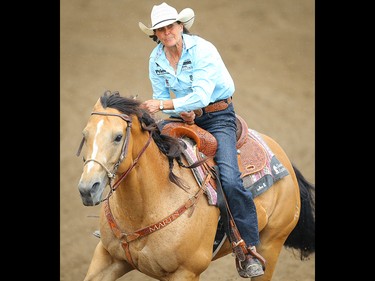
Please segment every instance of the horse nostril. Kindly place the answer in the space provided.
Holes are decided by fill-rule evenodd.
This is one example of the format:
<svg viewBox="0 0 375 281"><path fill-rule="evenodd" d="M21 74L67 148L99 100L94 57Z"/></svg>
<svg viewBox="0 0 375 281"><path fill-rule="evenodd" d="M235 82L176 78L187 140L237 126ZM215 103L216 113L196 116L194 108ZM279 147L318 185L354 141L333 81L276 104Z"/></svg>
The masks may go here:
<svg viewBox="0 0 375 281"><path fill-rule="evenodd" d="M97 182L93 184L91 189L91 193L96 193L100 186L100 184L101 183Z"/></svg>
<svg viewBox="0 0 375 281"><path fill-rule="evenodd" d="M90 186L92 187L88 187L80 186L79 189L80 195L84 197L91 196L91 195L96 193L100 187L100 183L99 182L95 182L95 183Z"/></svg>

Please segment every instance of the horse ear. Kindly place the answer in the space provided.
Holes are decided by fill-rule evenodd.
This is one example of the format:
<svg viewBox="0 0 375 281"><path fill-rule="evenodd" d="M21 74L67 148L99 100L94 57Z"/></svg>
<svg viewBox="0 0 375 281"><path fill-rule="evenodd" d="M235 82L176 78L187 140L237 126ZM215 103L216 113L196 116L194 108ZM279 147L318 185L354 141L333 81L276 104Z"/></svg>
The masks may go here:
<svg viewBox="0 0 375 281"><path fill-rule="evenodd" d="M101 98L98 98L98 99L93 108L93 111L99 111L103 109L101 102Z"/></svg>

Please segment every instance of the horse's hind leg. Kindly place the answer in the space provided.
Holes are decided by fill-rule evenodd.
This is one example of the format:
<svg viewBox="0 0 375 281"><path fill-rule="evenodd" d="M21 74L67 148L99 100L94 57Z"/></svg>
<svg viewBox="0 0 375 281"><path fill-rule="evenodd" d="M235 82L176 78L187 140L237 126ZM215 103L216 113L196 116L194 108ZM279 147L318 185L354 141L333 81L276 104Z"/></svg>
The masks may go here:
<svg viewBox="0 0 375 281"><path fill-rule="evenodd" d="M260 235L260 243L256 247L257 251L265 258L266 262L266 269L264 275L253 279L259 281L267 281L271 280L275 270L278 260L280 254L284 245L288 233L290 233L295 224L292 219L289 219L289 224L288 221L284 221L280 218L276 218L277 223L269 221L265 227L261 230ZM275 220L275 217L272 219Z"/></svg>
<svg viewBox="0 0 375 281"><path fill-rule="evenodd" d="M116 280L128 272L134 269L131 265L124 261L113 259L104 247L100 241L96 247L96 248L87 273L84 281L114 281Z"/></svg>
<svg viewBox="0 0 375 281"><path fill-rule="evenodd" d="M284 239L273 238L272 240L268 241L263 237L261 238L261 242L257 247L257 252L258 252L265 258L266 262L266 269L264 275L254 278L252 278L252 280L263 281L269 281L273 278L272 277L275 270L279 255L283 247L284 241Z"/></svg>

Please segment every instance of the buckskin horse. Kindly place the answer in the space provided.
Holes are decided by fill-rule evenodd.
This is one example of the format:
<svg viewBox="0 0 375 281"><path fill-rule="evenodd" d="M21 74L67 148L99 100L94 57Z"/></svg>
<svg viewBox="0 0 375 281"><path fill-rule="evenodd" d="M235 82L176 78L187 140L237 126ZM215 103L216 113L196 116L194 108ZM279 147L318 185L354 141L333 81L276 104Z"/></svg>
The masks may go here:
<svg viewBox="0 0 375 281"><path fill-rule="evenodd" d="M183 153L186 146L181 144L182 137L171 136L160 132L156 121L141 106L141 101L120 96L118 92L106 91L97 101L83 131L83 137L77 153L78 157L82 151L84 164L78 187L84 206L92 206L101 204L99 221L100 237L84 280L115 280L135 269L157 280L182 281L197 281L212 261L234 252L229 239L225 235L219 248L213 253L213 245L216 239L220 217L220 209L207 201L207 182L199 183ZM281 250L283 246L299 251L301 260L308 258L315 250L315 187L305 179L299 170L291 163L283 149L271 138L263 134L259 134L269 148L287 171L287 175L273 183L271 188L253 198L256 205L261 243L257 247L257 252L263 256L267 262L264 275L253 279L259 281L271 280ZM200 158L198 166L205 166L205 160ZM105 190L108 185L110 189L104 197Z"/></svg>

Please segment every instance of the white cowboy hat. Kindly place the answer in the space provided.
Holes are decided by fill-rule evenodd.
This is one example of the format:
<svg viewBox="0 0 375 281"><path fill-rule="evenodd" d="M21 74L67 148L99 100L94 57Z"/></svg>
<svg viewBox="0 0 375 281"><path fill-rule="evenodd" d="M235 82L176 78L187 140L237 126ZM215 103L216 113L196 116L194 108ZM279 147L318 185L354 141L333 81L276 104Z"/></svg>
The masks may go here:
<svg viewBox="0 0 375 281"><path fill-rule="evenodd" d="M158 5L154 5L151 12L151 19L152 25L150 28L143 24L144 23L139 22L139 27L145 34L150 35L154 35L154 30L168 25L173 23L179 21L183 24L186 29L190 29L194 21L194 12L191 8L187 8L183 9L179 14L176 9L163 2L162 4Z"/></svg>

